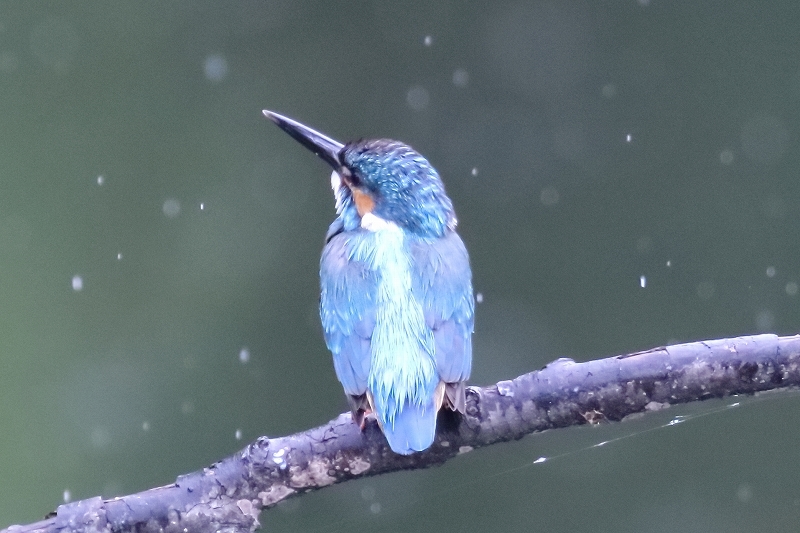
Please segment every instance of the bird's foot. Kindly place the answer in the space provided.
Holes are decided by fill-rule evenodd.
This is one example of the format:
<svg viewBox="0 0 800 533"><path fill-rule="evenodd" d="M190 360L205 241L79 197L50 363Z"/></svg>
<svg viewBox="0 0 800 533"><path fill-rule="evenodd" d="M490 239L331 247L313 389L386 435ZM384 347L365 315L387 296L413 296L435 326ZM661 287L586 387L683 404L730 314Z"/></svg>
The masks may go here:
<svg viewBox="0 0 800 533"><path fill-rule="evenodd" d="M360 418L360 428L363 432L365 430L367 425L368 419L372 419L377 421L377 417L376 417L374 412L370 409L365 410Z"/></svg>

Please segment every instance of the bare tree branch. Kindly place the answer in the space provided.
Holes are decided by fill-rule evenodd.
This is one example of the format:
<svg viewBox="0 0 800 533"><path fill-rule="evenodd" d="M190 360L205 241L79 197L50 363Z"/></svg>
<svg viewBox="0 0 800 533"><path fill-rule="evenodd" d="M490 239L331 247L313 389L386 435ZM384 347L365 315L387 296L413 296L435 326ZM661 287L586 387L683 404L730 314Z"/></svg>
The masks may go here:
<svg viewBox="0 0 800 533"><path fill-rule="evenodd" d="M393 454L373 420L363 433L345 413L325 425L294 435L276 438L261 437L241 451L205 469L178 478L174 484L110 500L94 498L63 505L48 519L25 526L11 526L0 533L55 533L104 532L203 533L255 531L259 513L285 499L348 480L400 470L431 467L473 449L544 430L605 421L619 421L629 415L665 408L669 405L796 386L800 385L800 336L760 335L683 344L581 363L562 358L541 369L489 387L468 388L466 417L442 413L435 443L428 451L407 456Z"/></svg>

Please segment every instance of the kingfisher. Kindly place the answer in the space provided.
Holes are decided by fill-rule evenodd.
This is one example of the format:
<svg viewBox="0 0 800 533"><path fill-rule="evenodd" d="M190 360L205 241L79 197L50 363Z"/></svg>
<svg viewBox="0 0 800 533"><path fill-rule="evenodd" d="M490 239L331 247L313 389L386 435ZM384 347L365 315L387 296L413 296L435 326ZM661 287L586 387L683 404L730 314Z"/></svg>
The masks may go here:
<svg viewBox="0 0 800 533"><path fill-rule="evenodd" d="M404 143L387 139L360 140L343 144L296 121L266 109L265 116L332 167L331 181L337 216L327 231L320 263L320 315L327 348L332 352L335 372L347 395L354 422L365 428L365 416L374 415L393 452L406 455L430 448L435 438L437 414L443 406L463 414L465 410L465 383L471 371L474 301L468 252L456 231L457 217L439 174L423 156Z"/></svg>

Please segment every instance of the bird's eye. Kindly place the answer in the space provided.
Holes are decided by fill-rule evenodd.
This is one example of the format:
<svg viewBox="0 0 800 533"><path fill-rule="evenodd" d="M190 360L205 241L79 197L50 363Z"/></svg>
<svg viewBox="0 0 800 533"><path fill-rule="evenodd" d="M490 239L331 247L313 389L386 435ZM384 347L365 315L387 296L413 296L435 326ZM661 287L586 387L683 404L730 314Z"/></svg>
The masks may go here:
<svg viewBox="0 0 800 533"><path fill-rule="evenodd" d="M360 187L361 181L356 174L354 174L347 166L343 166L339 169L339 173L343 180L348 186L353 187Z"/></svg>

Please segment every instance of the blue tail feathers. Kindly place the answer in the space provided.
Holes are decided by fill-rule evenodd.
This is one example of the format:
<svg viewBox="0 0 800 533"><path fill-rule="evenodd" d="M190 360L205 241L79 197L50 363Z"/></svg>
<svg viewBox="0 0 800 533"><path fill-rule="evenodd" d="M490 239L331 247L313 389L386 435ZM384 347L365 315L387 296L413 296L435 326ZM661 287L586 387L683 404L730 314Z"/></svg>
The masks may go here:
<svg viewBox="0 0 800 533"><path fill-rule="evenodd" d="M396 416L393 423L383 423L383 431L392 450L396 453L406 455L427 449L433 442L435 436L437 413L432 398L424 407L406 400L402 410Z"/></svg>

